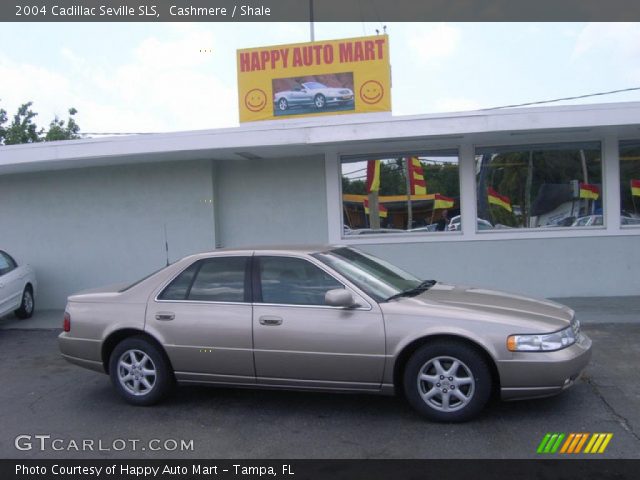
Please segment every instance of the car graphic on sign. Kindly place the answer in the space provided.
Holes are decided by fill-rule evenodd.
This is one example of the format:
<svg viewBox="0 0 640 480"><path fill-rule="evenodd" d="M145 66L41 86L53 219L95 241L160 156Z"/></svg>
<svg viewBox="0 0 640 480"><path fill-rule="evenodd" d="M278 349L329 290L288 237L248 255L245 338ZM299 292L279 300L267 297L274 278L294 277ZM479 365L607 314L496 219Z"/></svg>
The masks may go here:
<svg viewBox="0 0 640 480"><path fill-rule="evenodd" d="M345 104L354 100L354 96L353 91L348 88L338 88L330 87L318 82L306 82L296 86L292 89L278 92L274 95L274 102L278 110L285 111L294 106L313 106L319 110L323 109L328 105Z"/></svg>

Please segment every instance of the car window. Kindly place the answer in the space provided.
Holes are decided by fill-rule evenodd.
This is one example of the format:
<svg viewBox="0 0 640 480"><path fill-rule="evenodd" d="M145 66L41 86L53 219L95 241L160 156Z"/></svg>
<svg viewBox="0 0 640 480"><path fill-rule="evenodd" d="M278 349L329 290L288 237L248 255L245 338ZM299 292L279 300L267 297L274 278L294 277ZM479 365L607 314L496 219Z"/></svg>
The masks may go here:
<svg viewBox="0 0 640 480"><path fill-rule="evenodd" d="M199 267L201 262L195 262L174 279L158 296L158 299L165 300L185 300L189 289L193 281L195 274Z"/></svg>
<svg viewBox="0 0 640 480"><path fill-rule="evenodd" d="M196 262L186 269L171 282L161 293L157 298L161 300L180 300L203 301L232 302L245 302L245 279L248 257L220 257L201 260Z"/></svg>
<svg viewBox="0 0 640 480"><path fill-rule="evenodd" d="M17 267L16 263L11 256L4 252L5 251L0 251L0 275L3 275L11 271Z"/></svg>
<svg viewBox="0 0 640 480"><path fill-rule="evenodd" d="M221 257L203 260L202 264L197 272L192 285L187 295L188 300L200 301L245 302L245 277L248 257Z"/></svg>
<svg viewBox="0 0 640 480"><path fill-rule="evenodd" d="M344 285L310 262L303 259L290 257L266 257L259 257L259 267L260 283L263 303L298 305L325 305L325 295L328 290L344 288Z"/></svg>

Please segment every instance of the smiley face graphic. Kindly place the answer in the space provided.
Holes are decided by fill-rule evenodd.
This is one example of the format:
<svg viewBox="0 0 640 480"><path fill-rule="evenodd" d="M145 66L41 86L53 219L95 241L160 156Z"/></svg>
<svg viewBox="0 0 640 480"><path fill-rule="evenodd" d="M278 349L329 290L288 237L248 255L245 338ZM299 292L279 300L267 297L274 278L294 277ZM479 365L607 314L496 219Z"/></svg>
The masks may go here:
<svg viewBox="0 0 640 480"><path fill-rule="evenodd" d="M258 112L262 110L266 106L267 102L267 98L266 94L263 90L255 88L249 91L245 96L244 100L246 108L252 112Z"/></svg>
<svg viewBox="0 0 640 480"><path fill-rule="evenodd" d="M384 94L384 88L381 83L375 80L368 80L360 86L359 96L362 101L368 104L376 104L383 98Z"/></svg>

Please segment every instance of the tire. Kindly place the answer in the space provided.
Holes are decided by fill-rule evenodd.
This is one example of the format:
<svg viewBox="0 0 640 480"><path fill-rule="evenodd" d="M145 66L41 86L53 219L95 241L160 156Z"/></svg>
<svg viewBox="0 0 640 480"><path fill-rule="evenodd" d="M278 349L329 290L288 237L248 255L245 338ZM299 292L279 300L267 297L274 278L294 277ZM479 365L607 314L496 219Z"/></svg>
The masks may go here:
<svg viewBox="0 0 640 480"><path fill-rule="evenodd" d="M143 336L134 336L125 339L118 344L111 354L109 364L109 371L112 383L120 395L130 404L141 406L152 405L160 401L169 394L173 386L173 376L167 360L162 352L151 342Z"/></svg>
<svg viewBox="0 0 640 480"><path fill-rule="evenodd" d="M288 101L284 98L280 98L277 103L279 111L286 111L288 108Z"/></svg>
<svg viewBox="0 0 640 480"><path fill-rule="evenodd" d="M323 109L326 105L326 100L325 96L321 94L317 94L314 98L314 104L317 109Z"/></svg>
<svg viewBox="0 0 640 480"><path fill-rule="evenodd" d="M32 287L28 284L23 291L21 303L19 308L14 311L15 316L21 319L27 319L32 317L34 311L35 303Z"/></svg>
<svg viewBox="0 0 640 480"><path fill-rule="evenodd" d="M425 345L417 350L410 358L405 367L403 378L403 387L407 399L414 409L431 420L442 422L462 422L470 420L479 414L490 398L492 387L492 377L490 368L484 357L474 348L461 342L445 341Z"/></svg>

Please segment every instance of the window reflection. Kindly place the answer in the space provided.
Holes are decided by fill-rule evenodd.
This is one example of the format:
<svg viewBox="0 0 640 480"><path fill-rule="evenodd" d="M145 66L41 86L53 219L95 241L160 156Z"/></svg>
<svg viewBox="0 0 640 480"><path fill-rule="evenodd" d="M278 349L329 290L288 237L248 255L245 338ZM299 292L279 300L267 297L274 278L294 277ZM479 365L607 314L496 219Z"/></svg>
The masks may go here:
<svg viewBox="0 0 640 480"><path fill-rule="evenodd" d="M455 223L451 229L452 220L460 215L460 202L458 156L457 150L445 150L404 154L376 156L368 155L342 157L342 199L344 224L343 229L344 236L364 235L369 234L420 233L456 230Z"/></svg>
<svg viewBox="0 0 640 480"><path fill-rule="evenodd" d="M478 213L477 230L498 229L603 226L602 207L602 173L601 150L599 142L582 142L578 143L546 144L476 148L477 208Z"/></svg>

